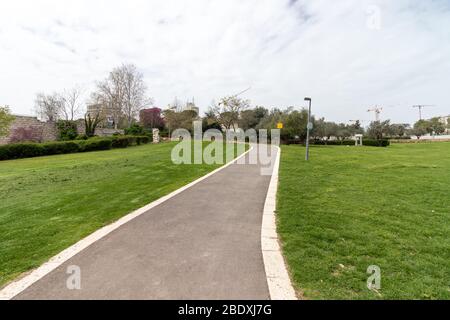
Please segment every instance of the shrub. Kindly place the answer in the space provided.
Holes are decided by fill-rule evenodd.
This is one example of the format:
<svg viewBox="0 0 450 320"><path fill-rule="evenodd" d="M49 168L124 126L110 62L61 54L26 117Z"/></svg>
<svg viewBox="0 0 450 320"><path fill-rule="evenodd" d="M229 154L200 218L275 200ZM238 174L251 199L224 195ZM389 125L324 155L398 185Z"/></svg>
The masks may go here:
<svg viewBox="0 0 450 320"><path fill-rule="evenodd" d="M127 136L113 136L111 140L112 142L112 148L125 148L129 146L129 140Z"/></svg>
<svg viewBox="0 0 450 320"><path fill-rule="evenodd" d="M45 150L43 145L34 143L21 143L19 144L11 144L0 146L0 160L4 160L24 158L35 157L44 155Z"/></svg>
<svg viewBox="0 0 450 320"><path fill-rule="evenodd" d="M339 145L345 145L352 146L356 145L354 140L332 140L328 141L320 140L315 140L310 142L312 143L310 144L319 145L326 145L330 146ZM366 146L382 147L386 147L390 145L390 141L387 139L378 140L372 139L363 139L363 145Z"/></svg>
<svg viewBox="0 0 450 320"><path fill-rule="evenodd" d="M137 124L133 124L130 128L126 128L124 131L125 135L132 135L137 136L144 135L145 131L143 127Z"/></svg>
<svg viewBox="0 0 450 320"><path fill-rule="evenodd" d="M138 136L137 135L136 140L137 145L144 144L148 144L150 141L150 137L148 136Z"/></svg>
<svg viewBox="0 0 450 320"><path fill-rule="evenodd" d="M112 148L125 148L132 144L145 144L149 142L150 138L146 136L116 136L114 137L103 138L95 137L85 140L78 140L70 141L52 142L37 144L39 143L29 143L11 144L0 146L0 160L4 160L24 158L43 156L48 155L65 154L79 152L85 152L101 150L108 150Z"/></svg>
<svg viewBox="0 0 450 320"><path fill-rule="evenodd" d="M77 129L77 124L75 121L65 120L59 120L56 124L58 131L58 140L65 141L72 140L76 139L78 134Z"/></svg>
<svg viewBox="0 0 450 320"><path fill-rule="evenodd" d="M103 150L108 150L112 148L112 140L108 138L91 138L93 139L79 141L78 143L80 147L80 152L85 152Z"/></svg>
<svg viewBox="0 0 450 320"><path fill-rule="evenodd" d="M87 140L89 137L85 134L80 134L82 135L78 135L76 138L76 140Z"/></svg>
<svg viewBox="0 0 450 320"><path fill-rule="evenodd" d="M386 147L390 145L390 140L386 139L375 140L367 139L363 139L363 145L366 146L382 147Z"/></svg>
<svg viewBox="0 0 450 320"><path fill-rule="evenodd" d="M137 140L135 136L125 136L127 137L129 146L132 146L137 144Z"/></svg>
<svg viewBox="0 0 450 320"><path fill-rule="evenodd" d="M42 146L44 150L44 154L47 155L64 154L71 153L75 153L80 151L80 146L77 142L73 141L68 141L64 142L51 142L42 144Z"/></svg>

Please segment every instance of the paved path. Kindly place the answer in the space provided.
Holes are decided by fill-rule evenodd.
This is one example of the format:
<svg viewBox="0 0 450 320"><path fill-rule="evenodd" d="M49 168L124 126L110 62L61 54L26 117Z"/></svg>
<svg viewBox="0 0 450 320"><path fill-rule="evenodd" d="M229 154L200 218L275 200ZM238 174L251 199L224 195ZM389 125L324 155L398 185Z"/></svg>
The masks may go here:
<svg viewBox="0 0 450 320"><path fill-rule="evenodd" d="M269 299L269 294L261 250L261 223L264 204L271 176L261 176L259 165L241 165L233 164L147 212L117 229L78 254L15 297L15 299ZM66 270L69 265L79 266L81 270L81 290L68 290L66 286L67 275Z"/></svg>

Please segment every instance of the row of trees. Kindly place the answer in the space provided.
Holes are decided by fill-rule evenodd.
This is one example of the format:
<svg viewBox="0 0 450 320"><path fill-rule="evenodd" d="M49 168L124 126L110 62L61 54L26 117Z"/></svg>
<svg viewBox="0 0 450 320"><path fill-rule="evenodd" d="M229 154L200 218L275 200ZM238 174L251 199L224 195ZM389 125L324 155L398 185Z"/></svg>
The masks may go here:
<svg viewBox="0 0 450 320"><path fill-rule="evenodd" d="M415 136L419 138L425 135L439 135L443 134L450 129L450 122L444 123L438 116L429 120L421 120L415 123L412 127L408 124L391 124L389 120L384 121L382 122L378 121L372 122L367 131L367 134L371 137L378 139L385 137L402 138L406 137Z"/></svg>
<svg viewBox="0 0 450 320"><path fill-rule="evenodd" d="M153 104L153 100L147 94L147 87L144 81L143 74L137 69L135 65L127 64L113 69L105 79L97 83L95 91L90 94L88 100L85 99L84 91L78 86L71 89L49 94L41 93L37 94L35 104L36 112L43 120L52 121L62 120L73 121L77 117L85 115L87 110L82 107L86 104L100 106L96 109L96 114L91 115L94 119L110 117L116 130L122 123L124 127L130 127L138 117L140 110Z"/></svg>
<svg viewBox="0 0 450 320"><path fill-rule="evenodd" d="M247 130L251 128L268 130L276 128L278 123L283 123L283 128L281 135L282 140L298 139L302 140L306 139L307 116L307 110L290 108L283 110L276 108L270 110L260 105L250 109L250 101L239 98L235 96L221 98L218 103L213 103L202 118L204 131L212 128L219 129L240 129ZM341 140L347 139L357 134L363 134L373 139L394 138L407 138L413 135L420 137L427 134L441 134L450 128L450 124L446 125L437 117L430 120L421 120L412 127L408 124L391 123L390 120L372 122L365 130L358 120L350 124L338 123L327 121L323 118L316 119L313 115L312 120L314 126L310 136L314 139L328 140L333 138ZM176 112L170 110L163 112L166 128L181 128L192 129L192 121L199 120L197 115L188 111Z"/></svg>
<svg viewBox="0 0 450 320"><path fill-rule="evenodd" d="M436 117L429 120L421 120L415 123L413 127L410 132L411 134L416 136L419 138L424 135L428 134L433 135L439 135L444 133L448 130L450 129L450 120L447 120L447 124L443 123L440 118Z"/></svg>

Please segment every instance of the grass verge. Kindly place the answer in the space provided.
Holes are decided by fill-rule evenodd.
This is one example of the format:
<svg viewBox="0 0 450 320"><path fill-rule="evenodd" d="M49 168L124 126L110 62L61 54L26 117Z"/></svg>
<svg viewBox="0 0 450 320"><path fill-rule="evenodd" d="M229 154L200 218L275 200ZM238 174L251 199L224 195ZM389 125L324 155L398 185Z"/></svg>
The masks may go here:
<svg viewBox="0 0 450 320"><path fill-rule="evenodd" d="M352 147L312 147L310 163L304 161L304 148L293 146L282 147L277 208L278 216L278 229L282 241L283 251L289 266L295 287L310 299L450 299L450 199L449 195L450 179L450 143L409 145L395 144L388 148ZM369 276L366 272L369 265L378 265L381 269L381 290L375 292L367 289L366 281Z"/></svg>
<svg viewBox="0 0 450 320"><path fill-rule="evenodd" d="M43 157L0 162L0 287L24 272L37 267L54 255L98 229L143 206L189 183L215 169L221 165L174 165L171 160L171 152L174 142L156 145L147 145L124 149Z"/></svg>

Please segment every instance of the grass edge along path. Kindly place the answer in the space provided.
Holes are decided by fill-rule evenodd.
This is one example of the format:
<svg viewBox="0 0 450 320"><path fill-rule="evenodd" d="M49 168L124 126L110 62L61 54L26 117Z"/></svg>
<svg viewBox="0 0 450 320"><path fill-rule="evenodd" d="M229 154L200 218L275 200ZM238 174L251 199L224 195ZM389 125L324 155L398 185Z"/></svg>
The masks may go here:
<svg viewBox="0 0 450 320"><path fill-rule="evenodd" d="M388 148L352 147L312 147L310 163L304 161L304 148L293 146L282 146L277 203L277 223L284 254L294 286L307 299L450 299L450 237L450 200L448 193L450 182L450 143L430 144L396 144ZM367 289L367 268L371 265L378 265L381 269L381 290L375 292Z"/></svg>

